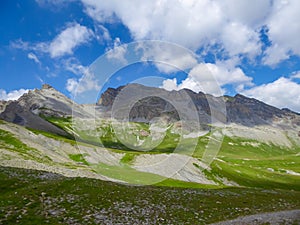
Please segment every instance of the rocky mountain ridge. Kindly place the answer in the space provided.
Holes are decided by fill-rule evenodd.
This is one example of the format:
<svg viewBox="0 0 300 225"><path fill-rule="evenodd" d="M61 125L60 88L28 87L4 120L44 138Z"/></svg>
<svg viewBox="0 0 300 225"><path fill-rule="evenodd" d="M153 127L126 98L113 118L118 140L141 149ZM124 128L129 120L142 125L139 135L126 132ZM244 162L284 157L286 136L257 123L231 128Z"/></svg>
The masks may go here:
<svg viewBox="0 0 300 225"><path fill-rule="evenodd" d="M0 115L0 119L20 125L35 129L57 134L62 135L67 135L67 133L61 129L44 119L42 117L67 117L72 116L72 112L73 113L79 114L84 112L73 112L72 108L73 106L73 101L68 98L64 95L56 90L48 84L44 84L41 89L37 89L31 90L27 93L21 96L18 100L14 101L2 102L0 109L2 108ZM75 107L78 109L79 107Z"/></svg>
<svg viewBox="0 0 300 225"><path fill-rule="evenodd" d="M174 107L164 99L157 97L161 94L169 95L171 99L175 99L184 93L189 95L197 109L201 123L210 123L211 109L219 104L225 104L226 112L219 112L221 117L225 115L227 123L234 123L246 126L251 126L271 124L279 120L284 119L289 120L298 125L300 125L300 118L299 114L288 109L279 109L253 98L249 98L240 94L237 94L233 97L229 96L217 97L200 92L196 93L188 89L185 89L177 91L167 91L161 88L147 87L136 84L129 84L129 85L116 88L108 88L101 96L97 104L104 107L107 110L111 110L114 100L122 91L126 87L131 93L139 92L146 89L150 90L153 95L140 100L131 108L130 117L133 121L142 119L148 121L157 116L168 114L172 119L179 120L178 115ZM225 119L220 118L221 121Z"/></svg>
<svg viewBox="0 0 300 225"><path fill-rule="evenodd" d="M231 107L228 111L229 119L235 121L224 124L213 124L210 131L202 130L184 129L182 121L166 124L162 121L151 123L125 123L115 118L102 117L97 120L82 114L88 113L84 105L72 106L76 104L47 84L40 90L31 91L17 100L4 103L5 109L0 115L0 166L6 166L42 170L59 173L68 176L81 176L137 184L152 184L170 177L176 182L189 182L222 187L227 186L260 186L262 181L265 185L285 187L286 183L299 190L299 157L300 140L299 135L299 115L286 109L280 110L256 100L239 95L233 96L216 97L186 90L169 92L161 89L136 85L127 86L129 95L119 96L122 89L110 89L109 97L102 97L97 107L100 116L102 111L110 111L114 101L118 101L118 97L140 97L136 94L146 93L145 98L137 101L131 112L132 119L136 120L144 116L145 121L157 116L168 116L176 120L175 108L167 101L153 95L159 93L170 99L183 100L182 96L188 94L193 101L202 122L210 116L210 108L215 107L224 99L226 108ZM206 153L212 154L213 162L206 160ZM250 124L249 126L242 125L239 121ZM75 113L78 117L70 119ZM239 171L248 176L241 176ZM49 133L59 134L60 136L48 134ZM184 102L188 107L190 102ZM61 137L67 134L69 138ZM147 95L154 92L152 97ZM36 130L45 131L50 133L40 132ZM28 129L24 128L29 127L37 130ZM237 118L233 116L240 113ZM222 112L217 116L222 117Z"/></svg>
<svg viewBox="0 0 300 225"><path fill-rule="evenodd" d="M271 125L275 123L288 129L294 126L300 126L300 115L288 109L281 109L271 106L253 98L249 98L242 95L238 94L233 97L230 96L216 97L201 92L197 93L187 89L176 91L167 91L160 88L148 87L137 84L131 84L115 88L108 88L101 96L96 105L98 109L108 115L112 107L115 100L125 87L132 96L124 96L127 98L135 97L137 93L151 93L146 97L138 100L131 109L129 117L133 121L148 122L157 117L163 116L167 117L171 120L176 121L180 119L177 111L173 105L166 100L159 97L160 95L167 96L168 99L173 99L177 101L182 100L185 95L189 96L197 110L200 122L203 125L211 123L211 110L214 109L214 115L220 121L227 123L233 123L251 127L259 125ZM61 135L67 135L65 131L56 126L44 119L44 117L58 117L62 118L74 115L78 117L86 117L88 113L84 105L80 105L75 103L70 99L50 86L45 84L41 89L37 89L30 91L22 96L17 101L0 101L0 119L31 128L45 131ZM225 112L217 109L219 104L224 104ZM88 106L93 108L93 105Z"/></svg>

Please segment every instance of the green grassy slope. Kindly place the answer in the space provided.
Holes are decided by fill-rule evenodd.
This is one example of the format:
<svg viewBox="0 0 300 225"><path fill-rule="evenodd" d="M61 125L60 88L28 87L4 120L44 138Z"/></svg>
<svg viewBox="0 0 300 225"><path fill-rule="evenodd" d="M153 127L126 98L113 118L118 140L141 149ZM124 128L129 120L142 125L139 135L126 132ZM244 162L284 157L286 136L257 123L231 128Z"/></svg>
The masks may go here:
<svg viewBox="0 0 300 225"><path fill-rule="evenodd" d="M300 190L300 147L295 145L290 148L277 146L243 138L232 138L225 136L216 160L212 163L210 171L205 171L206 176L222 185L224 179L231 181L239 185L244 186L268 188L279 188L296 190ZM91 143L103 144L105 147L116 149L115 151L126 152L125 156L120 162L130 165L136 155L141 154L141 152L131 151L118 140L112 130L112 125L108 122L104 122L96 129L102 135L98 136L92 132L86 131L80 131L76 130L76 134L80 136L79 140ZM178 143L179 135L168 129L162 142L156 148L143 154L172 153ZM198 158L200 161L209 139L209 134L197 139L198 143L192 157ZM47 120L69 132L72 131L71 119L47 118ZM139 123L132 123L133 129L131 131L138 133L141 131L149 131L149 124ZM122 168L115 168L99 165L100 170L107 175L117 174L116 170L122 170ZM192 138L187 138L182 141L187 147L196 140ZM135 175L132 179L138 179ZM128 166L127 168L131 171L135 174ZM185 154L184 150L180 153ZM117 175L113 177L117 179Z"/></svg>

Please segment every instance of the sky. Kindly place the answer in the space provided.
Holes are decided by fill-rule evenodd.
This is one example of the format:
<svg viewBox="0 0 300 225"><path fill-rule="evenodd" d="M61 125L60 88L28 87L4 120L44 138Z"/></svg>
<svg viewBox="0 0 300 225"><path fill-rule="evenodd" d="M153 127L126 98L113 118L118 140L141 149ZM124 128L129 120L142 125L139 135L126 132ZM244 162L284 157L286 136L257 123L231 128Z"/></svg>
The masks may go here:
<svg viewBox="0 0 300 225"><path fill-rule="evenodd" d="M149 0L142 1L136 0L126 1L104 0L1 0L0 8L0 100L15 100L23 94L46 83L71 98L85 92L92 91L100 93L108 87L116 87L132 82L137 82L172 90L188 88L196 92L201 91L215 95L225 94L233 96L238 93L255 98L280 108L289 108L300 113L300 1L296 0ZM114 71L108 76L104 75L103 71ZM114 67L109 69L107 65Z"/></svg>

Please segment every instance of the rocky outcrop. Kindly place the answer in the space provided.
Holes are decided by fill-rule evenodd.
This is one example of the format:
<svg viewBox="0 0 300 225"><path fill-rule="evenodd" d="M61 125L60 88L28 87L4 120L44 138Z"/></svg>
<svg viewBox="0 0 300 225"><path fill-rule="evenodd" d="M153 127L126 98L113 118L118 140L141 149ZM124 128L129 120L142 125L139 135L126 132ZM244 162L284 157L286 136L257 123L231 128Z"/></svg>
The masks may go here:
<svg viewBox="0 0 300 225"><path fill-rule="evenodd" d="M151 89L153 93L157 93L167 95L172 99L179 99L183 93L188 94L191 98L198 111L201 124L209 124L212 108L214 112L214 117L221 121L225 121L228 123L235 123L247 126L252 126L264 124L270 124L275 120L286 118L293 120L296 124L300 122L300 115L288 109L281 109L271 106L253 98L249 98L237 93L234 97L227 96L219 97L215 97L211 95L207 95L201 92L197 93L187 89L176 91L168 91L158 88L150 87L146 87L142 85L131 84L126 86L122 86L116 89L110 88L102 94L100 100L98 101L98 105L103 106L108 110L112 109L113 102L118 95L125 87L128 89L132 89L132 93L139 91ZM166 114L173 119L178 120L179 118L173 106L165 100L161 98L151 96L140 100L132 107L130 114L130 119L132 120L143 119L148 121L155 117L156 117ZM224 104L223 108L227 108L225 113L218 109L218 104Z"/></svg>
<svg viewBox="0 0 300 225"><path fill-rule="evenodd" d="M105 107L111 107L113 104L113 102L116 97L119 93L125 86L119 86L121 87L114 89L116 88L109 88L104 92L99 100L98 104Z"/></svg>
<svg viewBox="0 0 300 225"><path fill-rule="evenodd" d="M64 117L71 116L73 112L72 113L73 102L68 98L59 92L49 85L44 84L41 90L38 89L32 90L25 94L15 101L11 101L7 103L5 108L0 115L0 119L17 124L31 128L45 131L61 135L67 135L67 133L61 129L55 126L41 117Z"/></svg>
<svg viewBox="0 0 300 225"><path fill-rule="evenodd" d="M242 124L248 126L271 123L273 118L279 117L281 118L293 112L287 112L266 104L253 98L249 98L239 94L238 94L233 97L227 97L226 103L227 117L227 121L230 122Z"/></svg>
<svg viewBox="0 0 300 225"><path fill-rule="evenodd" d="M6 106L8 102L3 100L0 100L0 113L2 113L5 109Z"/></svg>
<svg viewBox="0 0 300 225"><path fill-rule="evenodd" d="M114 116L117 120L119 115L129 115L130 121L148 122L159 117L163 117L169 121L177 121L181 119L183 115L196 111L196 118L199 118L202 128L208 128L212 118L225 123L235 123L250 127L251 126L273 124L274 121L282 127L300 126L300 115L288 109L279 109L252 98L238 94L233 97L228 96L216 97L201 92L197 93L187 89L176 91L167 91L160 88L148 87L137 84L131 84L117 88L108 88L101 96L97 104L103 113L107 116L114 106L115 100L119 101L120 105L115 111ZM25 94L15 101L0 101L0 118L7 121L32 128L62 135L68 135L64 131L45 120L44 117L65 117L74 116L87 118L89 108L93 109L93 106L82 105L76 104L64 95L49 85L43 85L42 89L38 89L32 90ZM126 112L129 103L130 111ZM217 108L223 104L223 107Z"/></svg>

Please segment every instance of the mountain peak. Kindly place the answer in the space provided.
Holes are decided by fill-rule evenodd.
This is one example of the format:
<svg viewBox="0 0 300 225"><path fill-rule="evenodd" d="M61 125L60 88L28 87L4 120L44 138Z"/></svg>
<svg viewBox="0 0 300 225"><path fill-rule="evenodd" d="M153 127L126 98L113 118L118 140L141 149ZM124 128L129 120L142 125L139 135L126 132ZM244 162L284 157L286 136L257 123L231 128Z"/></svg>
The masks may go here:
<svg viewBox="0 0 300 225"><path fill-rule="evenodd" d="M296 118L296 113L286 109L282 110L270 105L256 99L247 97L241 94L237 94L233 97L229 96L224 96L226 111L227 122L240 124L248 126L253 126L272 123L274 121L281 120L291 115ZM170 106L166 102L150 96L149 98L145 99L134 106L131 111L132 118L143 118L151 120L151 119L167 112L170 116L175 115L173 119L177 119L177 116L173 113L174 109L169 107ZM198 111L201 123L205 124L210 122L210 108L207 99L211 99L211 102L218 102L218 98L201 92L197 93L187 89L169 92L169 96L172 98L177 99L180 93L184 91L189 94ZM117 88L110 88L106 91L102 93L100 100L98 101L98 105L105 106L109 110L110 110L116 97L124 86ZM131 84L126 86L131 88L133 93L137 89L153 89L151 93L160 93L161 89L134 84ZM223 115L221 111L219 115ZM152 110L155 109L155 112Z"/></svg>
<svg viewBox="0 0 300 225"><path fill-rule="evenodd" d="M43 84L42 87L42 89L53 89L53 87L51 85L47 84Z"/></svg>

